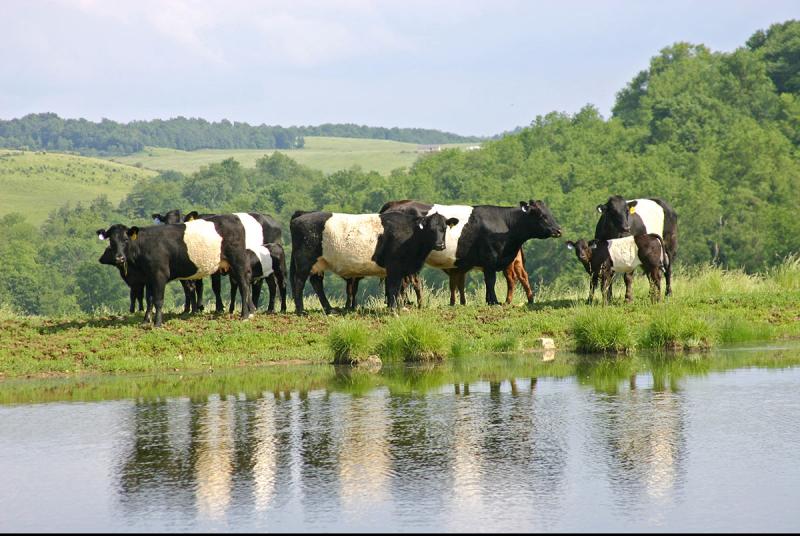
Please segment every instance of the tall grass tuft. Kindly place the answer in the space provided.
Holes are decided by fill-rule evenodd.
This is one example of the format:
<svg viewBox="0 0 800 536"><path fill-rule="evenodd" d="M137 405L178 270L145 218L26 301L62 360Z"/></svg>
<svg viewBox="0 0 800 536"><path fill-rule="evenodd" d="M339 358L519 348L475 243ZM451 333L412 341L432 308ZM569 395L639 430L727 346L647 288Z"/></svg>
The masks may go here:
<svg viewBox="0 0 800 536"><path fill-rule="evenodd" d="M593 307L586 308L575 316L572 326L573 334L576 340L576 349L581 352L609 352L620 353L635 350L635 341L631 330L622 310L610 307Z"/></svg>
<svg viewBox="0 0 800 536"><path fill-rule="evenodd" d="M364 323L347 319L340 321L331 328L328 337L328 344L333 354L335 364L354 364L367 357L369 349L369 331L367 327Z"/></svg>
<svg viewBox="0 0 800 536"><path fill-rule="evenodd" d="M444 359L452 348L448 346L448 339L444 332L439 328L421 318L409 316L404 316L392 320L387 325L384 338L378 347L378 353L382 358L395 359L402 359L408 361L434 361Z"/></svg>
<svg viewBox="0 0 800 536"><path fill-rule="evenodd" d="M713 329L704 319L694 316L687 310L666 306L657 308L640 341L642 347L668 350L699 349L708 348L712 346L715 338Z"/></svg>
<svg viewBox="0 0 800 536"><path fill-rule="evenodd" d="M768 277L780 288L786 290L800 290L800 254L796 254L786 257L780 264L768 271Z"/></svg>
<svg viewBox="0 0 800 536"><path fill-rule="evenodd" d="M772 338L774 329L768 324L764 323L757 323L739 316L731 314L723 318L718 322L717 329L720 342L725 343L736 343L752 341L767 340Z"/></svg>

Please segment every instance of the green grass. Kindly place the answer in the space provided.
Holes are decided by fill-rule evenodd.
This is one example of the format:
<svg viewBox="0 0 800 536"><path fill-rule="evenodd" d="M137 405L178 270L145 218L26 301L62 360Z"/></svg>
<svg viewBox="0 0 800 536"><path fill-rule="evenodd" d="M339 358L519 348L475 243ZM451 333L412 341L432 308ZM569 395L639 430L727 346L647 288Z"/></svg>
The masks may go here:
<svg viewBox="0 0 800 536"><path fill-rule="evenodd" d="M369 333L367 325L356 320L350 319L346 319L332 326L328 335L328 343L333 356L333 362L337 364L355 364L367 357L369 348Z"/></svg>
<svg viewBox="0 0 800 536"><path fill-rule="evenodd" d="M112 203L118 203L131 189L137 180L155 175L153 171L93 158L65 154L9 150L0 149L0 216L12 212L19 212L25 215L30 223L42 222L51 211L67 203L88 202L101 195L106 195Z"/></svg>
<svg viewBox="0 0 800 536"><path fill-rule="evenodd" d="M411 166L423 153L417 144L385 140L327 137L306 137L304 149L278 150L303 165L329 173L357 165L368 171L374 170L386 175L393 169ZM172 170L188 173L197 172L201 167L232 157L241 163L243 167L252 168L257 160L276 151L260 149L211 149L192 151L184 151L173 149L148 147L143 151L122 157L112 157L113 161L133 166L140 166L154 170ZM476 144L444 144L443 147L462 147Z"/></svg>
<svg viewBox="0 0 800 536"><path fill-rule="evenodd" d="M378 346L378 352L382 358L390 359L402 359L406 361L436 361L446 358L449 352L447 335L435 324L428 322L424 319L416 316L406 316L393 319L388 322L385 330L383 339Z"/></svg>
<svg viewBox="0 0 800 536"><path fill-rule="evenodd" d="M141 314L101 314L57 318L21 317L8 307L0 308L0 377L181 371L205 371L290 361L329 363L337 352L360 357L376 354L389 360L444 358L516 353L535 354L536 339L543 336L552 337L559 351L627 353L661 350L706 350L718 344L800 338L800 290L780 286L798 269L789 263L779 271L745 278L710 267L676 272L674 280L675 295L660 305L649 304L647 279L639 276L634 283L634 304L624 304L619 295L611 306L584 306L586 286L566 287L556 283L538 295L535 305L528 307L522 294L512 307L483 306L483 290L479 284L469 289L467 306L449 307L449 293L438 287L426 289L426 308L401 310L397 316L388 311L379 297L363 301L368 306L345 316L324 316L314 295L305 297L307 316L258 314L250 322L241 322L236 314L181 316L175 308L166 313L163 329L141 329ZM709 281L734 281L711 292ZM342 307L342 298L332 298L332 305Z"/></svg>

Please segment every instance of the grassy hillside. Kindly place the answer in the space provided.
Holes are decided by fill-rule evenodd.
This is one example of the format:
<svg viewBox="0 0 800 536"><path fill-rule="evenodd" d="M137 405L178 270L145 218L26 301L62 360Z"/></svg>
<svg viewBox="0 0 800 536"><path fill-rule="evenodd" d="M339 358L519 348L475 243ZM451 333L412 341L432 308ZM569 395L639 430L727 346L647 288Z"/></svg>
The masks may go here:
<svg viewBox="0 0 800 536"><path fill-rule="evenodd" d="M417 144L383 140L325 137L306 137L304 149L278 150L303 165L329 173L359 164L364 170L374 170L385 175L399 167L410 166L423 152ZM202 166L228 158L233 157L245 167L253 167L257 159L275 151L258 149L211 149L192 151L148 147L146 150L123 157L114 157L112 161L130 165L137 165L154 170L174 170L186 173L196 172ZM448 144L441 147L465 147L476 144Z"/></svg>
<svg viewBox="0 0 800 536"><path fill-rule="evenodd" d="M31 223L40 222L53 210L67 203L88 202L104 193L115 205L129 192L133 184L140 178L155 175L153 171L97 159L64 154L0 149L0 215L18 211L25 214Z"/></svg>

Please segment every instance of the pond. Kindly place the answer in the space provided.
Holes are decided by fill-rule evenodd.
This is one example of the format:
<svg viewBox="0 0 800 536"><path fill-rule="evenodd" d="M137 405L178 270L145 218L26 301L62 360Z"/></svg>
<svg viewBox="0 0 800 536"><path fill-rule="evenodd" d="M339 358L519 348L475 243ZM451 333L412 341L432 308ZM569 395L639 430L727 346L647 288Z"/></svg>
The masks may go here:
<svg viewBox="0 0 800 536"><path fill-rule="evenodd" d="M287 365L209 374L0 382L0 530L7 531L683 531L798 531L800 520L800 345L780 347L748 347L695 355L642 355L612 358L533 354L466 358L427 367L388 366L372 371L317 365Z"/></svg>

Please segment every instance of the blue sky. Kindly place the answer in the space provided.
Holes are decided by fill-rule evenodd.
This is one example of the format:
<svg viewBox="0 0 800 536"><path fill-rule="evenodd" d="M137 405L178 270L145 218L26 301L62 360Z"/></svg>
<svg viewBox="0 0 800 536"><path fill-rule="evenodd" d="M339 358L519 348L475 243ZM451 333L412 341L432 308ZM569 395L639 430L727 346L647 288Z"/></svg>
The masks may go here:
<svg viewBox="0 0 800 536"><path fill-rule="evenodd" d="M679 41L704 44L716 51L733 51L758 29L800 16L799 0L715 1L506 1L430 0L374 1L350 0L302 1L87 0L1 1L0 36L4 67L0 71L0 118L7 119L33 112L54 111L63 117L108 118L120 121L184 116L283 125L314 125L327 122L439 129L463 134L490 135L528 124L538 115L554 111L573 113L590 102L607 118L617 92L664 47Z"/></svg>

